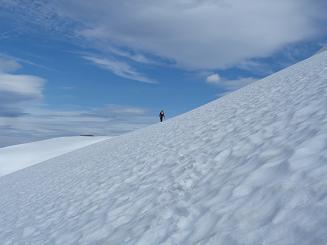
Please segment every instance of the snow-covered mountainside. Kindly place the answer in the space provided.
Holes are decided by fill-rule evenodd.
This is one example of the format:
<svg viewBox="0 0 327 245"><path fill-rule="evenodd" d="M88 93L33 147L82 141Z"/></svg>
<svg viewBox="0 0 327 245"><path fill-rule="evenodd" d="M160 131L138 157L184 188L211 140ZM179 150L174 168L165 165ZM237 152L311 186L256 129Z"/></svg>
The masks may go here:
<svg viewBox="0 0 327 245"><path fill-rule="evenodd" d="M74 136L70 137L61 137L45 140L23 144L22 144L0 148L0 177L8 174L44 161L58 156L77 149L99 142L110 138L108 137L91 137Z"/></svg>
<svg viewBox="0 0 327 245"><path fill-rule="evenodd" d="M269 245L327 245L327 52L323 52L298 64L190 112L168 121L87 147L0 178L0 240L2 244L115 244L156 244Z"/></svg>
<svg viewBox="0 0 327 245"><path fill-rule="evenodd" d="M320 53L326 51L327 51L327 44L326 44L317 52Z"/></svg>

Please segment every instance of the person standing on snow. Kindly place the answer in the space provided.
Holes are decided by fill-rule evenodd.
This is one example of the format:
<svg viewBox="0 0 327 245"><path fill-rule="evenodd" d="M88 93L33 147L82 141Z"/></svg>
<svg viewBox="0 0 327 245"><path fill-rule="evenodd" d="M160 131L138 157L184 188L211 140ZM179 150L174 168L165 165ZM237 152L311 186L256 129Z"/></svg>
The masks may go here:
<svg viewBox="0 0 327 245"><path fill-rule="evenodd" d="M161 122L163 122L163 119L165 119L165 115L163 110L162 109L159 115L160 121Z"/></svg>

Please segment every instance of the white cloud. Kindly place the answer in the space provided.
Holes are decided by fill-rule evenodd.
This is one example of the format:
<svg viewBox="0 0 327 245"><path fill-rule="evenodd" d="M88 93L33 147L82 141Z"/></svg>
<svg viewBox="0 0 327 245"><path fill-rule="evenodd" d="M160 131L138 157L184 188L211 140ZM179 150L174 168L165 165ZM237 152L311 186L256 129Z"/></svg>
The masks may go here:
<svg viewBox="0 0 327 245"><path fill-rule="evenodd" d="M269 75L273 73L274 71L270 66L269 64L258 61L250 60L245 60L237 65L237 68L257 74L262 75Z"/></svg>
<svg viewBox="0 0 327 245"><path fill-rule="evenodd" d="M44 79L36 76L21 74L16 74L8 73L14 71L20 68L20 64L16 61L12 59L1 57L0 60L0 116L5 117L16 117L24 115L25 111L26 103L35 101L39 100L43 97L43 93Z"/></svg>
<svg viewBox="0 0 327 245"><path fill-rule="evenodd" d="M116 105L108 105L100 108L72 109L60 110L50 109L39 100L43 98L43 90L45 82L41 77L29 75L8 73L14 71L21 67L19 63L11 58L2 58L0 64L0 147L12 144L20 143L57 136L88 134L103 135L116 135L140 128L154 122L154 118L147 115L148 111L144 108L130 106ZM103 65L109 66L108 60L96 60ZM124 69L113 66L118 64L110 64L116 69ZM127 72L125 69L120 72ZM65 89L72 89L70 87ZM138 75L133 73L132 75Z"/></svg>
<svg viewBox="0 0 327 245"><path fill-rule="evenodd" d="M218 84L221 80L220 76L218 76L220 75L216 73L216 74L209 75L206 80L208 82L206 83L213 84Z"/></svg>
<svg viewBox="0 0 327 245"><path fill-rule="evenodd" d="M251 77L247 77L236 79L230 80L221 78L218 74L214 74L209 76L208 76L206 80L208 84L211 84L219 87L223 89L225 91L217 96L221 96L239 89L247 85L256 81L257 79Z"/></svg>
<svg viewBox="0 0 327 245"><path fill-rule="evenodd" d="M139 0L135 1L125 0L117 1L89 0L56 0L49 2L35 0L32 7L20 0L12 0L5 3L12 8L14 7L24 13L25 19L36 14L39 18L29 18L29 21L34 21L41 25L46 25L50 30L61 28L66 32L66 36L72 37L69 33L78 33L80 37L86 39L96 47L113 47L126 47L119 52L113 51L116 55L121 55L134 61L147 63L150 59L145 55L149 54L175 61L178 67L186 69L202 69L206 70L229 67L249 59L269 56L290 43L306 40L326 31L326 22L327 2L323 0L231 0L227 1L221 0L177 0L155 1ZM77 25L57 24L68 20L74 21ZM70 31L66 29L74 27Z"/></svg>
<svg viewBox="0 0 327 245"><path fill-rule="evenodd" d="M36 76L26 75L6 74L0 73L0 93L9 93L14 96L17 95L17 96L21 96L26 98L37 99L42 98L42 92L44 81L42 78Z"/></svg>
<svg viewBox="0 0 327 245"><path fill-rule="evenodd" d="M200 1L196 0L180 1L170 0L157 2L143 0L137 1L129 1L125 0L112 2L99 1L85 1L69 2L65 1L62 8L58 10L64 15L83 23L89 27L79 32L86 38L110 44L115 44L133 49L152 53L167 58L175 60L178 66L189 69L207 69L222 68L234 65L244 60L256 57L266 57L288 44L310 38L321 31L315 21L325 15L323 2L316 0L279 0L275 1L265 0L244 0L216 1L208 0Z"/></svg>
<svg viewBox="0 0 327 245"><path fill-rule="evenodd" d="M6 93L17 94L29 98L42 98L42 93L44 82L45 82L43 78L37 76L21 74L14 74L14 72L18 70L23 66L17 61L21 61L21 59L11 57L0 54L0 93ZM27 62L26 60L22 62Z"/></svg>
<svg viewBox="0 0 327 245"><path fill-rule="evenodd" d="M115 75L123 77L129 79L145 83L149 83L153 84L157 83L157 81L153 79L151 79L140 73L134 70L131 66L126 63L119 61L115 60L111 60L107 58L101 58L90 56L84 56L83 58L92 62L100 67L108 70L114 73Z"/></svg>
<svg viewBox="0 0 327 245"><path fill-rule="evenodd" d="M223 89L224 90L223 94L224 94L229 93L236 90L241 88L257 80L257 79L251 77L247 77L230 80L222 78L218 73L214 73L216 74L209 75L206 79L206 82L209 84L217 86ZM222 94L218 94L221 96Z"/></svg>

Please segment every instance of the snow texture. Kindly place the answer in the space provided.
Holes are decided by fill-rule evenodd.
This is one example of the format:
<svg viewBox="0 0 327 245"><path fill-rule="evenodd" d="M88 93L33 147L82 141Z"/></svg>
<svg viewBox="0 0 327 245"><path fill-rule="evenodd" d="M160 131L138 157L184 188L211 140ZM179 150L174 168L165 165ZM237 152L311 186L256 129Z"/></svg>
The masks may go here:
<svg viewBox="0 0 327 245"><path fill-rule="evenodd" d="M45 140L30 143L22 144L0 148L0 177L44 161L75 150L83 147L105 140L110 138L103 136L95 137L91 137L73 136L71 137L61 137Z"/></svg>
<svg viewBox="0 0 327 245"><path fill-rule="evenodd" d="M327 245L327 52L323 52L298 64L219 99L202 107L163 123L104 141L0 178L0 240L2 245L15 244L115 244L156 245L160 244L265 245Z"/></svg>

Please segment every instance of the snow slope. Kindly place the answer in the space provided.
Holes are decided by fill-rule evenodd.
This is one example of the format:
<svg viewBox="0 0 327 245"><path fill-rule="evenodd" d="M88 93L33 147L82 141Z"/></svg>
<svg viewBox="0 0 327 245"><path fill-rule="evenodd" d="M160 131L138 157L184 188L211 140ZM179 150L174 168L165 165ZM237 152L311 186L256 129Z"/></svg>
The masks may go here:
<svg viewBox="0 0 327 245"><path fill-rule="evenodd" d="M61 137L45 140L30 143L22 144L0 148L0 177L8 174L44 161L58 156L77 149L102 141L107 139L110 137L91 137L73 136L71 137Z"/></svg>
<svg viewBox="0 0 327 245"><path fill-rule="evenodd" d="M111 244L129 244L156 245L160 244L265 245L327 245L327 51L311 58L197 109L168 121L96 144L0 178L0 240L2 244Z"/></svg>
<svg viewBox="0 0 327 245"><path fill-rule="evenodd" d="M327 44L326 44L317 52L319 53L327 51Z"/></svg>

